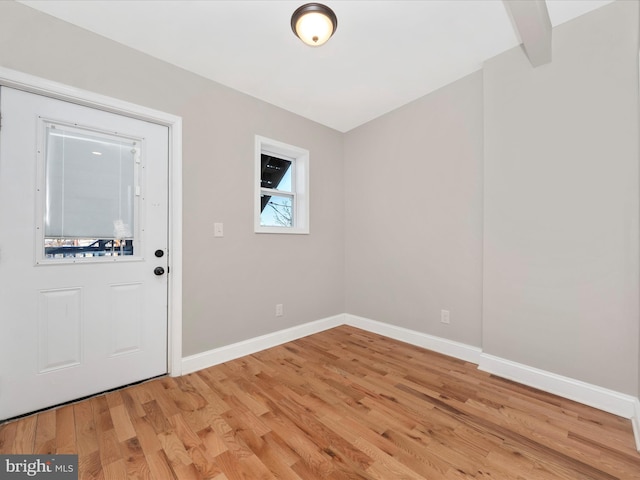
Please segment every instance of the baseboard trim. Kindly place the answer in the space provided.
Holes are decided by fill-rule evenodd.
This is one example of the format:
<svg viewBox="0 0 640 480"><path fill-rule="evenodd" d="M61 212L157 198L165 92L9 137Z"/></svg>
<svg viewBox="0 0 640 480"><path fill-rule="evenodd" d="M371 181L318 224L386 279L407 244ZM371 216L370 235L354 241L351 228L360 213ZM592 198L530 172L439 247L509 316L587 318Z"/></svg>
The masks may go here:
<svg viewBox="0 0 640 480"><path fill-rule="evenodd" d="M513 381L539 389L629 419L633 418L635 414L635 406L636 398L628 395L574 379L511 361L498 357L483 353L480 360L479 369Z"/></svg>
<svg viewBox="0 0 640 480"><path fill-rule="evenodd" d="M477 347L412 330L373 320L349 314L345 314L345 323L348 325L382 335L417 346L473 363L478 364L482 350Z"/></svg>
<svg viewBox="0 0 640 480"><path fill-rule="evenodd" d="M344 314L334 316L253 338L182 358L182 375L216 365L286 343L300 338L345 324Z"/></svg>
<svg viewBox="0 0 640 480"><path fill-rule="evenodd" d="M635 415L631 420L637 449L640 453L640 399L636 398L635 401Z"/></svg>

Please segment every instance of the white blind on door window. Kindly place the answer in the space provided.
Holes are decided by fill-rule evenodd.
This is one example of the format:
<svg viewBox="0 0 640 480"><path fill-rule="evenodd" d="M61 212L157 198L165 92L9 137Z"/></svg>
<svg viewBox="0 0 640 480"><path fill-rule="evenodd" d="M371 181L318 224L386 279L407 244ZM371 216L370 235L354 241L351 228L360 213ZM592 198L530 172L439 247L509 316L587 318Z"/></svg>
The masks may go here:
<svg viewBox="0 0 640 480"><path fill-rule="evenodd" d="M48 125L46 134L45 199L45 237L69 238L73 237L111 239L133 239L136 189L136 159L139 154L136 142L113 135L105 135L65 126Z"/></svg>

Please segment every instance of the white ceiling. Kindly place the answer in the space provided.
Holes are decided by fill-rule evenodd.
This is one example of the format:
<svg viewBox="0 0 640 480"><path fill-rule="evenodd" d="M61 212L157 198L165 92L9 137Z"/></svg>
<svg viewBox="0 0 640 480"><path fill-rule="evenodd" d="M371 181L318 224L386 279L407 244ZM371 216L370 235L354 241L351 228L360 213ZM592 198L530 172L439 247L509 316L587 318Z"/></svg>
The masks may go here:
<svg viewBox="0 0 640 480"><path fill-rule="evenodd" d="M338 28L334 36L322 47L308 47L295 37L290 28L290 17L294 10L307 0L200 0L23 0L24 4L245 93L340 131L345 132L479 69L483 61L521 43L502 0L421 0L402 1L328 0L324 3L332 8L338 17ZM613 0L546 0L552 25L556 26L608 3Z"/></svg>

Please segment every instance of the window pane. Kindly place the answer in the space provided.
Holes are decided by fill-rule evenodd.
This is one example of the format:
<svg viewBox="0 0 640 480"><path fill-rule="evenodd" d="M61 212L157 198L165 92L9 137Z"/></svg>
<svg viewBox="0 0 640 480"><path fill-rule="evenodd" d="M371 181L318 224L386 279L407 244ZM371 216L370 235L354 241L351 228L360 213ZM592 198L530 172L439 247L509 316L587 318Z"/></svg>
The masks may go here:
<svg viewBox="0 0 640 480"><path fill-rule="evenodd" d="M264 154L261 154L262 171L261 172L261 187L265 188L276 189L282 191L291 192L292 188L291 181L292 161Z"/></svg>
<svg viewBox="0 0 640 480"><path fill-rule="evenodd" d="M45 248L45 258L59 258L73 256L133 255L136 191L136 150L134 141L114 135L104 135L76 128L49 124L46 131L44 228Z"/></svg>
<svg viewBox="0 0 640 480"><path fill-rule="evenodd" d="M45 238L45 258L49 259L103 257L115 257L133 255L133 240L114 240L74 238Z"/></svg>
<svg viewBox="0 0 640 480"><path fill-rule="evenodd" d="M280 227L291 227L294 225L293 218L293 198L290 196L285 196L269 195L261 194L261 202L263 206L260 218L260 222L261 226Z"/></svg>

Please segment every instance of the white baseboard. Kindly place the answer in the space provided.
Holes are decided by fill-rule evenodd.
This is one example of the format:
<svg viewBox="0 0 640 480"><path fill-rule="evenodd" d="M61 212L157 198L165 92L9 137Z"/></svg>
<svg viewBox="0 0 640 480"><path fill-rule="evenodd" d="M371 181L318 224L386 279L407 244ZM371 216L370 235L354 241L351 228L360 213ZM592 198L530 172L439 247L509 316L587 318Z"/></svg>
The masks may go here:
<svg viewBox="0 0 640 480"><path fill-rule="evenodd" d="M417 346L473 363L478 364L482 350L479 348L462 343L442 338L381 322L349 314L345 314L345 323L348 325L382 335Z"/></svg>
<svg viewBox="0 0 640 480"><path fill-rule="evenodd" d="M316 333L345 324L344 314L334 316L315 321L246 340L186 357L182 358L182 375L186 374L248 355L273 347Z"/></svg>
<svg viewBox="0 0 640 480"><path fill-rule="evenodd" d="M635 401L635 416L631 419L632 423L633 429L636 445L637 450L640 452L640 399L636 398Z"/></svg>
<svg viewBox="0 0 640 480"><path fill-rule="evenodd" d="M546 371L483 353L480 360L479 369L513 381L539 389L629 419L635 417L635 397Z"/></svg>
<svg viewBox="0 0 640 480"><path fill-rule="evenodd" d="M244 356L316 333L345 324L470 362L477 364L479 369L510 380L570 399L631 420L637 448L640 452L640 400L635 397L535 368L483 353L480 348L377 321L349 314L342 314L264 335L183 358L182 363L182 374L186 374Z"/></svg>

